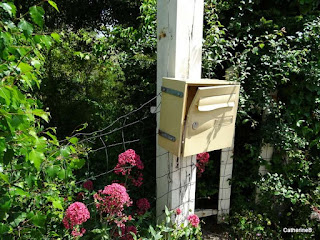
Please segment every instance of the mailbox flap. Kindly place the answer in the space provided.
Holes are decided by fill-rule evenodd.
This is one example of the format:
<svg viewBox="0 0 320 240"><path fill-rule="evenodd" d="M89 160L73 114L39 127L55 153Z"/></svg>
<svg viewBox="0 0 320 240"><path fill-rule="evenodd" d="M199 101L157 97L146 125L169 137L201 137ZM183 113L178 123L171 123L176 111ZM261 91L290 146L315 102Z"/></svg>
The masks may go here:
<svg viewBox="0 0 320 240"><path fill-rule="evenodd" d="M218 85L220 86L198 87L197 91L188 110L185 129L184 142L182 153L184 157L208 151L230 147L232 145L239 95L239 85Z"/></svg>
<svg viewBox="0 0 320 240"><path fill-rule="evenodd" d="M225 95L209 97L200 97L198 105L198 110L201 111L209 111L216 110L222 108L233 108L235 105L236 94L225 94Z"/></svg>
<svg viewBox="0 0 320 240"><path fill-rule="evenodd" d="M165 149L177 156L180 156L181 150L182 135L184 124L185 111L186 101L186 93L187 89L185 81L173 81L169 79L164 78L162 87L161 108L160 120L158 136L158 144Z"/></svg>

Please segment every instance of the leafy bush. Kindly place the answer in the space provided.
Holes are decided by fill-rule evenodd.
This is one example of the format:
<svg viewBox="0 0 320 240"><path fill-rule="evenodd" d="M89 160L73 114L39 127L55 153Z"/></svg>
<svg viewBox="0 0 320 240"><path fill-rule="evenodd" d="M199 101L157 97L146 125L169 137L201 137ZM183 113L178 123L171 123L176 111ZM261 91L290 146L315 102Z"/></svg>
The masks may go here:
<svg viewBox="0 0 320 240"><path fill-rule="evenodd" d="M83 157L86 155L84 146L77 144L77 138L69 138L63 145L57 140L54 128L43 128L43 121L49 122L49 113L42 110L40 101L35 97L34 89L40 86L40 76L43 72L43 65L47 52L55 41L60 41L59 35L55 33L47 34L43 33L44 9L39 5L34 6L22 15L16 15L17 6L12 2L0 2L0 9L0 60L0 79L0 176L2 180L0 184L0 233L4 239L36 239L53 238L62 235L61 224L65 207L65 201L71 198L76 187L73 170L81 168L85 161ZM47 2L56 9L56 4L52 1Z"/></svg>

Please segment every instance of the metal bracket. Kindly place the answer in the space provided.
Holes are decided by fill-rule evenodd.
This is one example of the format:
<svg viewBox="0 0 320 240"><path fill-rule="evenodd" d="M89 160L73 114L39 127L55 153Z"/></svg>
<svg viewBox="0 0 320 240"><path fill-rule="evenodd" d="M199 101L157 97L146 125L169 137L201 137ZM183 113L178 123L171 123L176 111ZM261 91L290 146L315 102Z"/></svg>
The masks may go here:
<svg viewBox="0 0 320 240"><path fill-rule="evenodd" d="M167 93L178 97L183 98L183 92L175 90L176 89L173 89L162 86L161 89L161 91Z"/></svg>
<svg viewBox="0 0 320 240"><path fill-rule="evenodd" d="M173 136L159 129L158 134L163 137L173 142L177 141L175 140L177 139Z"/></svg>

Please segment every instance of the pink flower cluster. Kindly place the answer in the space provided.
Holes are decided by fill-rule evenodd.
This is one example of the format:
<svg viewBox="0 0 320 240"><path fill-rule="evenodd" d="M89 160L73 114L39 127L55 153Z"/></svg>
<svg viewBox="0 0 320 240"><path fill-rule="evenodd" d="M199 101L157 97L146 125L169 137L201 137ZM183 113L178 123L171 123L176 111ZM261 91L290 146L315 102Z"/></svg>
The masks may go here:
<svg viewBox="0 0 320 240"><path fill-rule="evenodd" d="M66 229L71 229L72 231L72 235L76 237L78 236L82 236L85 232L86 230L83 228L79 231L77 227L88 220L90 218L90 214L87 208L84 203L78 202L74 202L76 203L73 203L67 208L65 216L63 219L63 223Z"/></svg>
<svg viewBox="0 0 320 240"><path fill-rule="evenodd" d="M203 153L197 154L197 163L196 165L197 169L197 173L198 177L201 177L202 174L205 170L205 166L208 164L210 156L209 153L205 152Z"/></svg>
<svg viewBox="0 0 320 240"><path fill-rule="evenodd" d="M128 175L128 178L134 186L140 187L143 183L143 174L138 170L143 170L144 166L141 160L139 155L135 153L135 151L131 149L128 149L128 150L122 153L118 156L118 162L115 168L114 172L119 175Z"/></svg>
<svg viewBox="0 0 320 240"><path fill-rule="evenodd" d="M93 182L91 180L87 180L87 181L83 183L83 187L90 191L94 190L93 189Z"/></svg>
<svg viewBox="0 0 320 240"><path fill-rule="evenodd" d="M135 233L133 234L137 234L137 230L135 226L124 226L122 227L121 228L121 240L134 240L133 237L130 232Z"/></svg>
<svg viewBox="0 0 320 240"><path fill-rule="evenodd" d="M197 227L199 225L200 221L199 217L197 215L193 214L191 215L189 215L187 219L188 219L189 223L194 227Z"/></svg>
<svg viewBox="0 0 320 240"><path fill-rule="evenodd" d="M118 163L115 168L115 173L117 174L128 175L126 174L130 175L132 168L136 166L139 170L143 170L144 168L144 166L141 160L140 161L140 156L136 154L134 150L130 149L128 149L128 150L122 153L118 156Z"/></svg>
<svg viewBox="0 0 320 240"><path fill-rule="evenodd" d="M104 190L99 190L99 192L95 194L94 193L94 197L96 204L97 209L102 213L106 213L110 216L114 216L123 217L123 215L122 211L123 211L125 206L129 207L133 204L127 192L125 187L117 183L113 183L113 184L106 186L105 186Z"/></svg>
<svg viewBox="0 0 320 240"><path fill-rule="evenodd" d="M128 175L128 180L129 178L134 186L139 187L143 184L143 174L141 172L137 172L137 173L133 175L137 175L135 177L131 175L129 177Z"/></svg>
<svg viewBox="0 0 320 240"><path fill-rule="evenodd" d="M138 212L137 210L138 215L142 215L146 213L146 211L150 208L150 204L148 200L149 199L143 198L142 198L138 200L136 204L138 208Z"/></svg>

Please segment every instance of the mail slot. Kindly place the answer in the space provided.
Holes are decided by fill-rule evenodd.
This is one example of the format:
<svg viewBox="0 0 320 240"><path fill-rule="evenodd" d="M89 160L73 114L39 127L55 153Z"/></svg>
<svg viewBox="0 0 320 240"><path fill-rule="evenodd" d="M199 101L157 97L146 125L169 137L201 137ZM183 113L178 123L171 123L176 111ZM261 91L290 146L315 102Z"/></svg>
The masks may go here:
<svg viewBox="0 0 320 240"><path fill-rule="evenodd" d="M221 80L212 80L208 79L194 80L184 80L169 78L163 78L161 103L160 120L158 139L159 145L175 155L184 157L200 153L229 147L232 145L239 98L240 83Z"/></svg>

